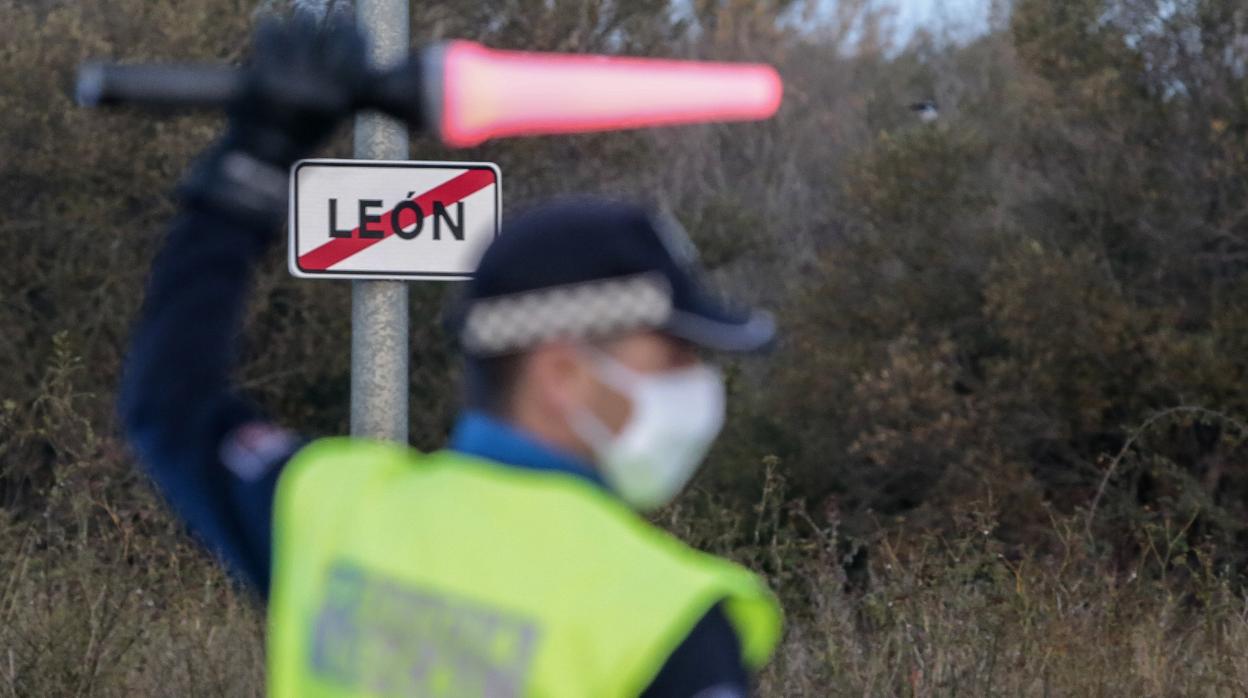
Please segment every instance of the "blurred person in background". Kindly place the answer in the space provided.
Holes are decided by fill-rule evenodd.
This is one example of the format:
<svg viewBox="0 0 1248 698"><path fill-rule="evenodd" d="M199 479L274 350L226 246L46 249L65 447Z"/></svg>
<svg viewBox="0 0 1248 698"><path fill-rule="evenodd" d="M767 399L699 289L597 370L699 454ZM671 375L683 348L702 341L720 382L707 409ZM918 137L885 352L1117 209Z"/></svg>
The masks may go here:
<svg viewBox="0 0 1248 698"><path fill-rule="evenodd" d="M511 221L488 250L449 323L466 361L468 403L445 451L425 455L402 445L350 438L307 439L272 423L230 385L246 297L255 262L280 237L290 165L311 153L349 115L368 79L365 45L354 28L303 23L262 26L225 134L194 166L179 191L183 208L155 262L127 360L119 404L124 427L142 463L195 534L268 602L270 693L279 696L434 695L521 696L742 696L778 640L781 612L764 583L746 569L685 546L638 515L668 503L690 478L723 424L724 383L704 352L760 350L773 338L769 315L726 307L704 290L692 247L674 221L630 205L585 198L552 203Z"/></svg>

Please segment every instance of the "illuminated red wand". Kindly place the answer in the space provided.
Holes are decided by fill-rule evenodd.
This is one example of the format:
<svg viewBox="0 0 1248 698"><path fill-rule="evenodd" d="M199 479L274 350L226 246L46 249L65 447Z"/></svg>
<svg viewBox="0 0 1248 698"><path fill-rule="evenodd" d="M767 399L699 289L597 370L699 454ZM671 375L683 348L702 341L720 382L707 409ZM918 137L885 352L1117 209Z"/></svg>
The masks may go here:
<svg viewBox="0 0 1248 698"><path fill-rule="evenodd" d="M688 123L758 120L770 117L778 110L784 87L774 68L764 65L491 50L469 41L452 41L415 54L408 63L378 76L371 94L358 106L383 111L431 132L448 145L464 148L497 137L601 131ZM87 64L80 71L77 88L78 101L86 107L109 104L166 107L224 107L242 86L236 69L202 65L163 66Z"/></svg>

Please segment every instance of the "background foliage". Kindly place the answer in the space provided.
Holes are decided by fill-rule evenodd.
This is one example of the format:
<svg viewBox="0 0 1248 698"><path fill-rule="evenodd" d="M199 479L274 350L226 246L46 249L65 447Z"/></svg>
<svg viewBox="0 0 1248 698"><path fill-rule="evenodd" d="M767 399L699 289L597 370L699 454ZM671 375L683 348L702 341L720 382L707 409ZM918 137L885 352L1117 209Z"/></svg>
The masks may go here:
<svg viewBox="0 0 1248 698"><path fill-rule="evenodd" d="M718 284L779 311L786 337L773 356L734 364L731 424L698 484L660 520L690 540L768 573L791 615L785 646L760 686L767 695L1013 693L1103 695L1241 694L1248 690L1244 658L1248 405L1248 9L1234 0L1023 0L995 6L988 31L968 38L921 32L897 47L887 8L870 2L785 0L486 0L474 3L414 3L413 34L420 42L457 35L507 47L765 60L779 65L789 85L784 111L771 123L503 142L459 153L418 138L419 156L494 160L503 167L508 211L557 193L590 191L652 200L675 210L701 245ZM82 112L68 98L75 64L85 59L238 61L257 14L289 9L277 0L0 0L0 526L0 693L8 695L237 695L261 691L262 633L254 603L233 588L165 513L117 437L112 402L122 353L148 265L173 214L172 183L221 125L210 116ZM345 432L348 396L348 287L288 279L278 251L258 278L240 380L278 419L314 435ZM446 286L413 287L413 443L435 449L455 416L457 367L436 322ZM920 124L907 104L937 98L941 118ZM326 154L348 155L344 136Z"/></svg>

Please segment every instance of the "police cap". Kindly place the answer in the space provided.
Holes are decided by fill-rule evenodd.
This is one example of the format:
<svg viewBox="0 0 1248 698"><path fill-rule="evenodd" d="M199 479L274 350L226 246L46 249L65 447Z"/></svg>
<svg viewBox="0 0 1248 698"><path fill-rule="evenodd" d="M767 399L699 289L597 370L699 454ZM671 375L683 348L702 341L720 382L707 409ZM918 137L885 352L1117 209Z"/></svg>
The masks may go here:
<svg viewBox="0 0 1248 698"><path fill-rule="evenodd" d="M749 352L767 347L776 334L772 315L725 302L706 289L694 246L678 223L669 216L632 204L593 198L555 200L506 222L499 236L485 251L461 301L447 318L466 355L483 358L520 352L544 342L559 339L599 339L639 330L657 330L715 351Z"/></svg>

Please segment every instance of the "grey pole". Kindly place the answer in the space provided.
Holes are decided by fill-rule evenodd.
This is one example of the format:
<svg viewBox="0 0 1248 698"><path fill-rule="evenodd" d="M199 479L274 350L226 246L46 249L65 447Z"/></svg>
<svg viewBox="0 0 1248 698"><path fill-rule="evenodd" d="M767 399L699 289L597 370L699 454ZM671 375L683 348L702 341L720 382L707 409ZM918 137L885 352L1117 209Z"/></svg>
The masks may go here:
<svg viewBox="0 0 1248 698"><path fill-rule="evenodd" d="M353 281L352 293L351 435L404 442L408 439L409 407L409 289L403 281ZM410 0L356 0L356 19L359 26L370 38L372 61L379 66L390 66L401 62L410 52ZM362 159L408 159L409 143L405 124L370 111L357 116L354 133L354 157Z"/></svg>

